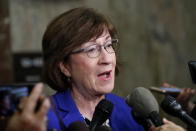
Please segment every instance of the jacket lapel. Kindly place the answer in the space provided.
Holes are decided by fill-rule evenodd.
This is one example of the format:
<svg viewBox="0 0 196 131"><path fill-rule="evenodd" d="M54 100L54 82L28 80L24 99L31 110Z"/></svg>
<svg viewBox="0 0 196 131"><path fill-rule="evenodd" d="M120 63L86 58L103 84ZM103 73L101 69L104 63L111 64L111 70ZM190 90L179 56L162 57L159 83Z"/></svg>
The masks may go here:
<svg viewBox="0 0 196 131"><path fill-rule="evenodd" d="M80 113L70 93L67 89L65 92L59 92L54 95L53 94L53 99L54 99L57 110L63 121L66 127L67 127L73 122L78 121L85 122L84 119Z"/></svg>

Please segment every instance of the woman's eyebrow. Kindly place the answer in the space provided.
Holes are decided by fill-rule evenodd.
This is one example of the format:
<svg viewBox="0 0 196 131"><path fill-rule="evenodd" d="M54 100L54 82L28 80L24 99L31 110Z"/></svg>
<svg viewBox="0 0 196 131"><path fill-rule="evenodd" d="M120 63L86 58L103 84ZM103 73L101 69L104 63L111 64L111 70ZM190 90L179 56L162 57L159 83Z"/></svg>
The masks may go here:
<svg viewBox="0 0 196 131"><path fill-rule="evenodd" d="M105 39L106 40L107 40L112 37L108 34ZM96 39L93 39L88 42L97 42L95 41L99 38ZM98 37L100 38L102 37ZM103 35L103 37L104 37L104 36Z"/></svg>
<svg viewBox="0 0 196 131"><path fill-rule="evenodd" d="M107 41L110 37L111 38L109 34L106 38Z"/></svg>

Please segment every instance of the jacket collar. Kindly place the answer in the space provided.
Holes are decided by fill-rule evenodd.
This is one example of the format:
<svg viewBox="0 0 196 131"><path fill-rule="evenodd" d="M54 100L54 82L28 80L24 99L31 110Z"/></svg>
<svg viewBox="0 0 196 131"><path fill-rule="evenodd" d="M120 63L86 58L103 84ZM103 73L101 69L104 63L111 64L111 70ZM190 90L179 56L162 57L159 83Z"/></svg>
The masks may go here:
<svg viewBox="0 0 196 131"><path fill-rule="evenodd" d="M60 92L56 93L53 97L54 100L55 98L55 104L56 102L57 109L59 109L66 112L73 113L78 112L79 114L79 111L75 103L74 99L73 99L69 90L64 91L66 92ZM107 95L106 93L105 98L108 99L108 94Z"/></svg>
<svg viewBox="0 0 196 131"><path fill-rule="evenodd" d="M67 128L72 122L78 121L85 122L84 118L83 118L78 109L73 99L69 90L64 91L66 92L59 92L54 95L53 98L56 104L56 107L60 116L61 116L63 121Z"/></svg>
<svg viewBox="0 0 196 131"><path fill-rule="evenodd" d="M69 90L64 91L66 92L59 92L54 95L53 94L53 98L55 102L57 110L63 121L67 128L72 122L78 121L85 122L84 118L83 117L80 113L76 105L74 100L73 99ZM105 98L108 99L108 95L106 93Z"/></svg>
<svg viewBox="0 0 196 131"><path fill-rule="evenodd" d="M77 107L73 99L69 90L64 91L66 92L60 92L56 93L53 97L55 100L57 108L64 111L69 112L74 112L78 111Z"/></svg>

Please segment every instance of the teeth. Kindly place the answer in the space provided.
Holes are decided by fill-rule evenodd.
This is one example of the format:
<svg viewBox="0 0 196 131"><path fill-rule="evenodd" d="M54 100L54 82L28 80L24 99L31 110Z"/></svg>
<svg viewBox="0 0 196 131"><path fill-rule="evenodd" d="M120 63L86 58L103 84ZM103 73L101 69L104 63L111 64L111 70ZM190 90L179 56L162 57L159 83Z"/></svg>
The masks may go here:
<svg viewBox="0 0 196 131"><path fill-rule="evenodd" d="M106 73L99 74L98 76L104 75L105 77L109 77L110 76L110 72L106 72Z"/></svg>
<svg viewBox="0 0 196 131"><path fill-rule="evenodd" d="M107 78L108 76L109 78L110 73L109 72L105 74Z"/></svg>

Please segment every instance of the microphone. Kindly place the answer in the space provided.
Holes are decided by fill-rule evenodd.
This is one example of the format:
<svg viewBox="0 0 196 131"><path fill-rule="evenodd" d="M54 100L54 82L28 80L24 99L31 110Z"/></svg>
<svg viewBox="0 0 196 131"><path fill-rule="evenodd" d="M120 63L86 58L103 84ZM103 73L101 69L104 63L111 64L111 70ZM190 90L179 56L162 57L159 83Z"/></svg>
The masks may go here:
<svg viewBox="0 0 196 131"><path fill-rule="evenodd" d="M138 87L134 89L131 94L127 96L126 101L127 104L131 107L132 107L132 114L134 118L139 124L143 125L143 127L147 130L153 125L157 127L163 125L162 118L158 115L159 111L159 106L155 98L149 90L143 87Z"/></svg>
<svg viewBox="0 0 196 131"><path fill-rule="evenodd" d="M86 125L86 124L80 121L76 121L76 122L71 123L67 129L69 131L91 131L89 129Z"/></svg>
<svg viewBox="0 0 196 131"><path fill-rule="evenodd" d="M94 112L92 120L89 127L91 131L95 131L96 127L101 126L110 116L113 109L113 103L112 103L109 101L105 99L102 99L95 108L95 112Z"/></svg>
<svg viewBox="0 0 196 131"><path fill-rule="evenodd" d="M162 100L161 106L163 110L167 113L171 115L179 118L187 124L191 126L196 127L196 121L191 117L183 110L181 106L176 100L174 97L168 95L168 97L167 95L163 101Z"/></svg>

